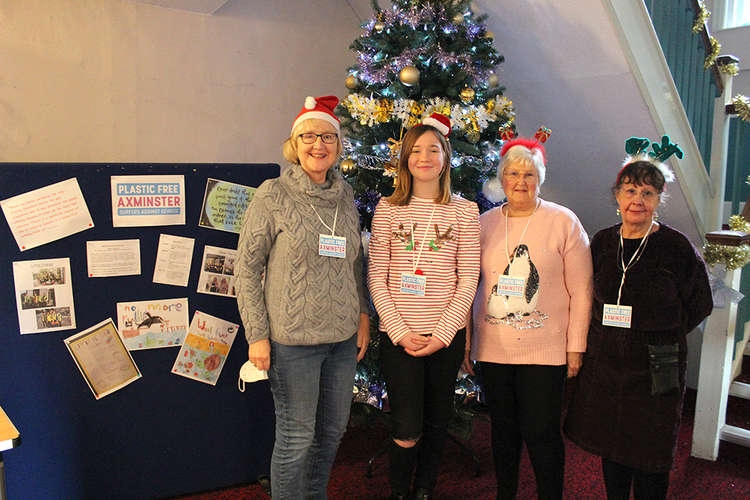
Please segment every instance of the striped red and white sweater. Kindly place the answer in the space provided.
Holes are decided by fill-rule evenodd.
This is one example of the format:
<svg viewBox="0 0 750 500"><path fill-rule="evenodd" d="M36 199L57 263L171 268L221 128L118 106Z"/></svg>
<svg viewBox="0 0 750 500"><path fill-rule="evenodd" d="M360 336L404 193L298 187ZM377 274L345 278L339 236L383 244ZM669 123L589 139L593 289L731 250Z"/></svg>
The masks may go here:
<svg viewBox="0 0 750 500"><path fill-rule="evenodd" d="M395 345L408 333L434 336L448 347L457 331L464 326L478 285L480 255L478 209L475 203L454 195L448 204L442 205L430 200L413 197L408 205L396 206L384 199L379 202L372 223L372 233L369 245L369 259L368 278L370 293L379 316L380 330L387 333ZM403 273L414 273L414 263L423 245L416 272L425 276L427 280L425 297L401 293L401 277Z"/></svg>

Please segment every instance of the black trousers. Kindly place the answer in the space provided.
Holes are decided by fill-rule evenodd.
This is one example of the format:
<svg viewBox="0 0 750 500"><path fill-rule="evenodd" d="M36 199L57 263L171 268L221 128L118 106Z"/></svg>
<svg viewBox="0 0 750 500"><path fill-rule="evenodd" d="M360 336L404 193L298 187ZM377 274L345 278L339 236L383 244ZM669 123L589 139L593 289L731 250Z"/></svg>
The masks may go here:
<svg viewBox="0 0 750 500"><path fill-rule="evenodd" d="M564 479L564 447L560 427L564 384L567 371L566 366L532 365L516 365L481 362L481 373L492 423L492 445L498 488L498 500L514 499L517 493L521 446L525 441L535 475L539 500L561 499Z"/></svg>
<svg viewBox="0 0 750 500"><path fill-rule="evenodd" d="M662 500L666 499L669 483L669 472L655 473L650 473L614 462L602 458L602 468L608 500L629 500L632 485L635 500Z"/></svg>
<svg viewBox="0 0 750 500"><path fill-rule="evenodd" d="M414 357L407 354L401 346L395 345L381 331L381 360L391 411L393 438L406 441L419 440L418 450L407 451L394 444L391 453L391 486L394 493L408 492L415 461L416 463L415 488L432 489L436 482L447 435L447 427L454 414L453 405L455 381L464 354L465 340L465 329L461 329L456 334L451 344L427 357Z"/></svg>

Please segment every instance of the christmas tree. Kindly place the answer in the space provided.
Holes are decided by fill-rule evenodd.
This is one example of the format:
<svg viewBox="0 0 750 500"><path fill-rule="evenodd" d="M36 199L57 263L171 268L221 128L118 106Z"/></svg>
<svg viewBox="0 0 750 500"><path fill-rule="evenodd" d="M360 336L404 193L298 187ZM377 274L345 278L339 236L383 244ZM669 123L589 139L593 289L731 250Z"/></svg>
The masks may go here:
<svg viewBox="0 0 750 500"><path fill-rule="evenodd" d="M512 102L504 97L495 69L503 60L493 46L494 35L484 25L485 16L475 16L468 0L393 0L391 8L384 10L373 0L374 17L362 25L363 34L350 45L357 55L357 64L349 68L346 84L351 93L342 101L339 111L346 137L341 170L354 189L363 227L368 230L377 201L393 192L395 169L400 141L406 131L434 112L448 116L451 120L450 142L453 150L451 177L454 192L478 203L482 212L493 205L481 195L481 185L499 161L500 135L512 129L514 116Z"/></svg>

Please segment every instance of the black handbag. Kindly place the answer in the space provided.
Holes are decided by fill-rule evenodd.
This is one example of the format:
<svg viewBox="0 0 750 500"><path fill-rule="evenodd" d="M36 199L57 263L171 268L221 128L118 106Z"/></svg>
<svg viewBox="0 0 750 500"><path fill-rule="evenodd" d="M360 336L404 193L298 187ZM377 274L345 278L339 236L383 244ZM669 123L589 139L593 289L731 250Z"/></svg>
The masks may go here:
<svg viewBox="0 0 750 500"><path fill-rule="evenodd" d="M648 345L649 357L649 369L651 377L651 395L658 395L666 393L679 388L679 344L669 344L665 345Z"/></svg>

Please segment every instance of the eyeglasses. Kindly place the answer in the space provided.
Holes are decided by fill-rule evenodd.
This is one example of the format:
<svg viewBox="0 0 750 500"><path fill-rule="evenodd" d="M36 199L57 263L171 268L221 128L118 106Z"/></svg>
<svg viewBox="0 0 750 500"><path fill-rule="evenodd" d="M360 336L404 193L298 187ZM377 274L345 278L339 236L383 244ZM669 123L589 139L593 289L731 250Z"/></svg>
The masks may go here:
<svg viewBox="0 0 750 500"><path fill-rule="evenodd" d="M619 191L625 198L631 199L635 197L639 194L644 201L653 201L658 197L658 193L652 190L648 189L643 189L639 191L634 188L626 188Z"/></svg>
<svg viewBox="0 0 750 500"><path fill-rule="evenodd" d="M531 181L537 178L537 174L533 172L527 172L507 171L503 170L503 177L504 177L513 181L519 181L522 179L526 181Z"/></svg>
<svg viewBox="0 0 750 500"><path fill-rule="evenodd" d="M339 136L335 133L325 133L321 134L309 133L304 133L297 136L301 139L304 144L312 144L316 142L319 136L324 144L334 144Z"/></svg>

